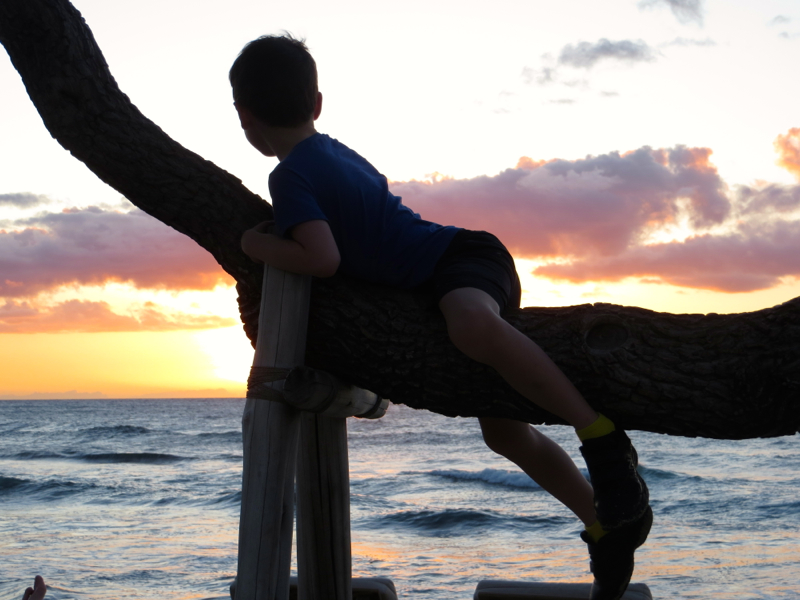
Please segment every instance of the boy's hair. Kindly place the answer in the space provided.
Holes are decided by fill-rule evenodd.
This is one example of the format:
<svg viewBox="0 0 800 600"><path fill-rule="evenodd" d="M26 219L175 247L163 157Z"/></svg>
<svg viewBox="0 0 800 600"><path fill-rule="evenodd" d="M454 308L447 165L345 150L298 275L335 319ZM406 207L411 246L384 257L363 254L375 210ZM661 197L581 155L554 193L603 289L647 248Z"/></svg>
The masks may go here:
<svg viewBox="0 0 800 600"><path fill-rule="evenodd" d="M274 35L264 36L250 42L244 47L230 69L229 76L235 101L249 110L267 125L279 127L295 127L303 124L313 116L318 89L316 64L303 40L294 39L289 33L281 36Z"/></svg>

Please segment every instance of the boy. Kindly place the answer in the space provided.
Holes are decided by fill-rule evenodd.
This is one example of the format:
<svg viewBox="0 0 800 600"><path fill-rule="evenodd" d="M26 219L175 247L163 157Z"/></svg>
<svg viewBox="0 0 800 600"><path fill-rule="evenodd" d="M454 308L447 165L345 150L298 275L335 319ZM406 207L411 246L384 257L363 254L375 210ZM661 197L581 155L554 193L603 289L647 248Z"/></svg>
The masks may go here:
<svg viewBox="0 0 800 600"><path fill-rule="evenodd" d="M421 219L388 191L387 179L359 155L332 138L316 132L314 124L322 109L315 63L304 43L287 36L265 36L247 44L229 71L234 101L247 140L261 153L281 161L268 178L274 208L277 235L265 233L263 224L243 233L242 250L254 260L293 272L328 278L337 272L407 289L425 284L444 315L450 339L466 356L495 368L511 386L532 402L565 420L576 429L592 482L590 486L563 449L528 424L505 419L483 418L478 421L488 447L514 462L535 481L574 512L586 526L580 537L588 544L594 578L591 598L598 600L621 598L633 572L633 551L645 541L652 522L647 487L636 471L637 455L627 436L606 418L594 412L570 382L536 344L500 317L506 306L520 307L520 287L513 260L503 245L491 234L435 224Z"/></svg>

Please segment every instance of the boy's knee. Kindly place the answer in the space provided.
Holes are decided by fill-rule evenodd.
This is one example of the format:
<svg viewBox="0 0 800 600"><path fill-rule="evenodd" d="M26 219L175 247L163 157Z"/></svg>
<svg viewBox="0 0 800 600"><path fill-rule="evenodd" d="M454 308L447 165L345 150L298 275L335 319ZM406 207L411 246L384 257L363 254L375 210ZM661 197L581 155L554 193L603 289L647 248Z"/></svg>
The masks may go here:
<svg viewBox="0 0 800 600"><path fill-rule="evenodd" d="M504 419L480 418L481 431L484 442L490 450L504 457L512 460L522 447L530 450L533 432L527 423Z"/></svg>
<svg viewBox="0 0 800 600"><path fill-rule="evenodd" d="M495 453L506 458L513 452L513 443L506 437L495 432L489 432L483 431L483 439L487 447Z"/></svg>
<svg viewBox="0 0 800 600"><path fill-rule="evenodd" d="M482 306L476 307L464 307L458 315L447 320L448 334L451 340L458 349L472 358L484 362L481 357L492 352L492 345L501 333L503 322L499 316Z"/></svg>

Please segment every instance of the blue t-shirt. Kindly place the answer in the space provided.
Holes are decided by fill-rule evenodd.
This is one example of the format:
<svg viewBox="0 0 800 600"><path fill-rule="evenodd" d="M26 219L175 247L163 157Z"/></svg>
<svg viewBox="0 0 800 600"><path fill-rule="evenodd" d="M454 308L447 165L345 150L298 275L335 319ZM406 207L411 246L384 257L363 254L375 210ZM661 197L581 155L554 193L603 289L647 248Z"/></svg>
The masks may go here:
<svg viewBox="0 0 800 600"><path fill-rule="evenodd" d="M324 220L328 222L341 256L339 272L369 281L403 287L415 287L430 277L437 262L459 228L424 221L388 191L388 181L365 159L344 145L324 134L316 133L295 146L270 174L269 183L278 234L287 238L293 226L312 220Z"/></svg>

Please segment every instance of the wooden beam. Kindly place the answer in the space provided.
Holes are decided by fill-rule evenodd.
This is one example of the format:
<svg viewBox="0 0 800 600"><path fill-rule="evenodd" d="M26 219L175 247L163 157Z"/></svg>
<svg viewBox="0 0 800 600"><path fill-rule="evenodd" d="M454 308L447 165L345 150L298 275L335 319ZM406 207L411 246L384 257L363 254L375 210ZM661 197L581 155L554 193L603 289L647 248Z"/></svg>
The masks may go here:
<svg viewBox="0 0 800 600"><path fill-rule="evenodd" d="M294 506L294 480L300 423L300 412L284 404L248 398L242 419L243 435L243 483L239 538L239 557L236 587L236 600L288 600ZM311 278L265 267L259 328L260 333L253 364L257 367L290 368L303 363L304 357ZM280 380L269 384L277 393L282 390L284 382Z"/></svg>

